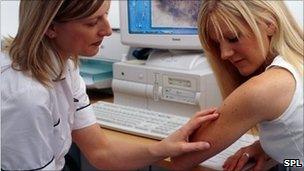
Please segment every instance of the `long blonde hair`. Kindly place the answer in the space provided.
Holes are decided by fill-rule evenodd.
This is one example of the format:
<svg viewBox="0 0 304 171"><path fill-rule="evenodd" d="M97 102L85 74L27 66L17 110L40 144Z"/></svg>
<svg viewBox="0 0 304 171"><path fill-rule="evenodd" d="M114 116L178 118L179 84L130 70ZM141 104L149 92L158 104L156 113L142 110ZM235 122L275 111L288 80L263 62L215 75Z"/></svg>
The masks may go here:
<svg viewBox="0 0 304 171"><path fill-rule="evenodd" d="M103 0L26 0L20 0L19 19L19 27L15 38L6 38L4 43L6 47L4 50L8 52L12 62L12 67L16 70L22 71L32 76L44 85L48 87L51 85L54 74L56 76L55 80L60 79L67 61L59 57L55 47L49 38L44 34L53 21L54 22L61 23L84 18L90 16L98 10L103 3ZM71 57L76 66L78 60L78 56ZM55 63L59 64L59 71L54 67ZM51 55L55 55L56 59L52 61Z"/></svg>
<svg viewBox="0 0 304 171"><path fill-rule="evenodd" d="M276 30L270 41L269 56L281 55L284 59L293 65L303 77L303 30L299 27L283 2L279 1L238 1L216 0L205 0L202 4L199 15L198 23L199 31L199 36L204 50L214 72L216 76L223 98L225 98L235 89L247 79L238 72L234 66L232 66L228 61L220 59L220 50L215 43L210 37L210 27L214 28L217 34L222 35L222 31L219 25L220 21L224 22L228 27L237 37L239 33L246 35L253 33L256 38L263 53L264 47L260 31L258 24L262 22L273 24ZM246 29L240 21L244 21L248 25L251 30ZM267 60L274 60L272 59L264 59Z"/></svg>

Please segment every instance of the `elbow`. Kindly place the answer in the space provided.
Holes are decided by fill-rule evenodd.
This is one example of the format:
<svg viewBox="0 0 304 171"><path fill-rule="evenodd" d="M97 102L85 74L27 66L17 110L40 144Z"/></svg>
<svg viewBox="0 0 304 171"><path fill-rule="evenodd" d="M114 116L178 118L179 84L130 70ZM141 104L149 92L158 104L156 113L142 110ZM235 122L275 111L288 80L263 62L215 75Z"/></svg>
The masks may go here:
<svg viewBox="0 0 304 171"><path fill-rule="evenodd" d="M101 161L103 160L93 159L94 160L90 161L90 164L96 168L102 170L106 168L108 167L103 164L107 162Z"/></svg>
<svg viewBox="0 0 304 171"><path fill-rule="evenodd" d="M96 168L99 169L104 169L105 166L102 164L107 162L102 161L102 159L101 159L96 155L91 155L91 156L87 158L87 160L90 164L91 165Z"/></svg>
<svg viewBox="0 0 304 171"><path fill-rule="evenodd" d="M109 163L106 162L108 161L97 160L95 161L90 162L90 164L94 167L99 170L116 170L117 168L113 166L116 166Z"/></svg>
<svg viewBox="0 0 304 171"><path fill-rule="evenodd" d="M103 170L112 170L111 166L110 161L105 160L108 159L102 154L101 153L104 153L102 152L100 153L91 153L88 157L87 155L86 158L90 164L92 166L98 169Z"/></svg>

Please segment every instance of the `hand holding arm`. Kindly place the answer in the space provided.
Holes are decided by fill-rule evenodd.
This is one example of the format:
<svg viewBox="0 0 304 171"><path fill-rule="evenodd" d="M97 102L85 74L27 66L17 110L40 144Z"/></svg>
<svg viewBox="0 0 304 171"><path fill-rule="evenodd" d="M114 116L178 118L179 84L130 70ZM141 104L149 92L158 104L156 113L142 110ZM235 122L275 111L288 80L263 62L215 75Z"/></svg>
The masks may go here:
<svg viewBox="0 0 304 171"><path fill-rule="evenodd" d="M188 142L189 136L202 125L203 122L210 121L216 119L218 116L217 112L216 114L216 109L208 109L206 110L197 112L188 122L187 124L186 124L175 132L165 139L156 144L151 148L151 152L155 154L155 155L169 157L167 156L174 157L184 153L195 151L201 151L207 149L209 149L210 145L209 143L203 141L193 142Z"/></svg>

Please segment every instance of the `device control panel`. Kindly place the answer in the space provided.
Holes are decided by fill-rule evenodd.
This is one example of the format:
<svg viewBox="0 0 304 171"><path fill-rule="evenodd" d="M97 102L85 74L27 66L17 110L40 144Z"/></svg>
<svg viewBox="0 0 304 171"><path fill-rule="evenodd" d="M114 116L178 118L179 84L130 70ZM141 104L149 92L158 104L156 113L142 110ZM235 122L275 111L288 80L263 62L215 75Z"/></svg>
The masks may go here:
<svg viewBox="0 0 304 171"><path fill-rule="evenodd" d="M193 78L185 78L174 76L167 75L163 75L163 77L162 84L163 82L162 89L162 99L172 101L183 102L181 103L197 104L195 103L196 95L196 80Z"/></svg>

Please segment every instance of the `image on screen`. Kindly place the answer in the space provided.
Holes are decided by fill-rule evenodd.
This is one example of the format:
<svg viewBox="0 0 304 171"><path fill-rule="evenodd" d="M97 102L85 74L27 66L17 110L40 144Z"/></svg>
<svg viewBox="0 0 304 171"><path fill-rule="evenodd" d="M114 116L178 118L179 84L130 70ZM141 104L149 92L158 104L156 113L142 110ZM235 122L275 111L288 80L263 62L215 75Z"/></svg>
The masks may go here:
<svg viewBox="0 0 304 171"><path fill-rule="evenodd" d="M183 1L169 0L154 0L150 1L144 0L132 0L128 2L129 34L164 34L187 35L197 35L197 28L196 24L200 5L200 0Z"/></svg>

